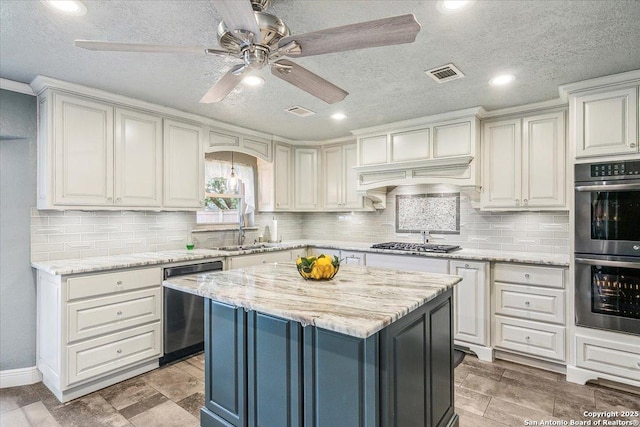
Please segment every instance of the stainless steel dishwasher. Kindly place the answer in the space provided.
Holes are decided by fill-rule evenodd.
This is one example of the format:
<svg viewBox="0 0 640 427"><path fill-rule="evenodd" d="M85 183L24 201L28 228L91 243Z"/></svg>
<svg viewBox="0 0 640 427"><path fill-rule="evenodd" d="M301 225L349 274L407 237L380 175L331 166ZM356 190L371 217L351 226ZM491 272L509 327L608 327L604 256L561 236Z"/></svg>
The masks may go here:
<svg viewBox="0 0 640 427"><path fill-rule="evenodd" d="M165 287L164 291L164 329L163 333L164 343L164 355L160 360L160 365L164 365L202 351L204 347L204 302L203 297ZM204 263L164 268L164 280L172 277L223 270L222 260Z"/></svg>

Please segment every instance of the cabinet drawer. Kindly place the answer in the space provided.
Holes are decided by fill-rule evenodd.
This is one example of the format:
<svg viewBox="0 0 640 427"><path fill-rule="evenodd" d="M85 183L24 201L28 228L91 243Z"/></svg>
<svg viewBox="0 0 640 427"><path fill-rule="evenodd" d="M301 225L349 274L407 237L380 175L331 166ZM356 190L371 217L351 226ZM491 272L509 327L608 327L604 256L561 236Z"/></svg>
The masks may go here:
<svg viewBox="0 0 640 427"><path fill-rule="evenodd" d="M97 378L141 361L161 356L161 324L159 322L147 325L110 335L86 341L67 347L67 370L68 376L66 385L73 384L84 380Z"/></svg>
<svg viewBox="0 0 640 427"><path fill-rule="evenodd" d="M496 325L495 346L528 354L535 357L541 357L565 361L565 328L560 326L504 317L496 315L495 318Z"/></svg>
<svg viewBox="0 0 640 427"><path fill-rule="evenodd" d="M640 382L640 345L617 341L594 338L578 335L576 335L576 365L580 367L635 380Z"/></svg>
<svg viewBox="0 0 640 427"><path fill-rule="evenodd" d="M565 290L552 289L530 286L526 286L507 284L499 282L495 284L495 307L496 313L538 321L542 321L565 324Z"/></svg>
<svg viewBox="0 0 640 427"><path fill-rule="evenodd" d="M118 292L134 290L154 286L160 286L162 277L160 268L148 268L111 273L77 277L67 278L68 292L68 300L83 298L102 295Z"/></svg>
<svg viewBox="0 0 640 427"><path fill-rule="evenodd" d="M512 264L496 263L494 270L494 281L518 283L528 285L534 285L558 288L564 288L564 270L560 268L553 268L530 266Z"/></svg>
<svg viewBox="0 0 640 427"><path fill-rule="evenodd" d="M162 288L156 288L124 293L71 303L67 305L68 325L68 342L84 339L138 325L160 320L162 303Z"/></svg>

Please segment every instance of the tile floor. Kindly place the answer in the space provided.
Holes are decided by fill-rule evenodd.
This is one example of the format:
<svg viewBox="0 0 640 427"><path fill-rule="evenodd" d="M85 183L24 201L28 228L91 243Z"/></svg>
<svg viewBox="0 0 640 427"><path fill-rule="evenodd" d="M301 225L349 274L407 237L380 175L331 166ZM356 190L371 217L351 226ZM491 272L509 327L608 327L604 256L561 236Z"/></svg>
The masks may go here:
<svg viewBox="0 0 640 427"><path fill-rule="evenodd" d="M60 404L42 383L20 387L0 389L0 427L32 427L67 426L88 427L99 426L122 427L184 427L199 426L199 409L204 403L204 369L203 356L199 355L186 360L136 377L65 404ZM461 427L476 427L525 426L525 421L594 420L583 416L584 411L609 411L640 410L640 396L595 385L582 386L566 382L562 375L503 361L491 363L482 362L468 354L455 371L455 401ZM639 422L640 418L619 418Z"/></svg>

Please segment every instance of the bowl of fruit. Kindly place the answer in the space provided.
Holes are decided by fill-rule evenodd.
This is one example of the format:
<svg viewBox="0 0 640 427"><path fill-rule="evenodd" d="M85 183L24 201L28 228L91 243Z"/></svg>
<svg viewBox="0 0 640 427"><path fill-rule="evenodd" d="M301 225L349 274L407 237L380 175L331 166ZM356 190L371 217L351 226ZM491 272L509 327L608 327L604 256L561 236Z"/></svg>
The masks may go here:
<svg viewBox="0 0 640 427"><path fill-rule="evenodd" d="M306 280L331 280L338 272L340 264L339 257L321 254L317 256L303 257L299 257L296 262L298 273Z"/></svg>

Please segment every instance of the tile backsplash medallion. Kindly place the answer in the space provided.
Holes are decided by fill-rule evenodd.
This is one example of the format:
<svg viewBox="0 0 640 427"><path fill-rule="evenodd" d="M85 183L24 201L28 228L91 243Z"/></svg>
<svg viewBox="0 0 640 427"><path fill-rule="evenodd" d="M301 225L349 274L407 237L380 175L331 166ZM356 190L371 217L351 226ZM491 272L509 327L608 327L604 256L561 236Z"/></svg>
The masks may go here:
<svg viewBox="0 0 640 427"><path fill-rule="evenodd" d="M39 261L124 254L138 252L183 249L191 232L196 226L195 212L77 211L42 211L32 208L31 229L31 247L32 261ZM431 235L431 243L457 244L465 248L569 254L569 217L567 211L547 212L484 212L472 207L467 194L460 193L460 234ZM271 240L270 229L274 216L278 221L278 233L283 241L298 239L375 243L390 241L421 242L419 233L395 233L396 195L442 192L456 192L455 188L439 186L398 186L387 194L387 206L385 210L373 212L311 213L263 213L254 215L257 229L247 230L245 243L252 243L261 233L266 240ZM207 248L236 244L238 232L230 230L192 234L197 248Z"/></svg>

